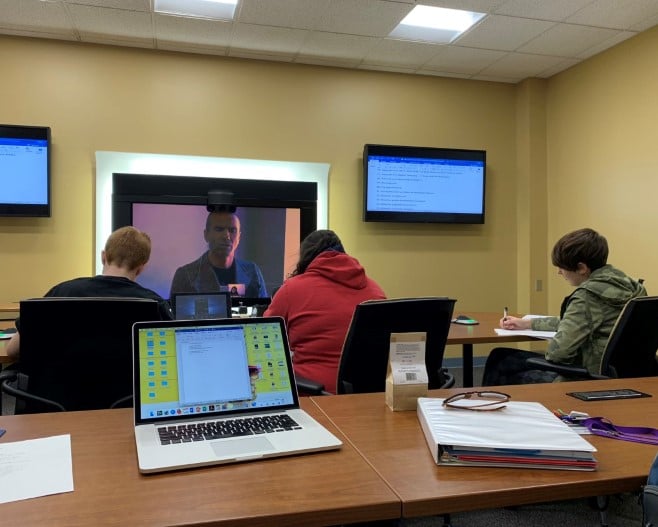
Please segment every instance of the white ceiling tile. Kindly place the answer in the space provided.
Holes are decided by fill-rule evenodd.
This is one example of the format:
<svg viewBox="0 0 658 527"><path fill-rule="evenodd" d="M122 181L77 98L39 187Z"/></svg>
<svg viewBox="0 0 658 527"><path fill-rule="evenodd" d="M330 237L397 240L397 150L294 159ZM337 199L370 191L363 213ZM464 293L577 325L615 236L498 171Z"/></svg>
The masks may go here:
<svg viewBox="0 0 658 527"><path fill-rule="evenodd" d="M438 54L425 64L423 69L434 71L443 71L466 74L473 74L478 72L489 66L499 60L507 54L508 52L488 50L481 50L470 48L452 46L443 48L439 54Z"/></svg>
<svg viewBox="0 0 658 527"><path fill-rule="evenodd" d="M440 51L440 46L433 44L412 42L390 39L381 39L373 45L363 59L363 64L370 66L383 66L387 65L391 67L413 69L420 67Z"/></svg>
<svg viewBox="0 0 658 527"><path fill-rule="evenodd" d="M129 47L154 49L154 43L152 38L145 39L134 37L118 37L105 35L93 34L83 34L82 41L86 43L100 44L112 46Z"/></svg>
<svg viewBox="0 0 658 527"><path fill-rule="evenodd" d="M315 29L320 18L330 0L241 0L238 6L237 15L237 22L302 29Z"/></svg>
<svg viewBox="0 0 658 527"><path fill-rule="evenodd" d="M300 54L305 56L322 58L326 60L332 57L340 59L357 59L360 61L368 52L371 47L376 43L377 39L370 37L364 37L348 35L338 35L333 33L319 32L310 33L300 49Z"/></svg>
<svg viewBox="0 0 658 527"><path fill-rule="evenodd" d="M525 79L525 77L520 75L508 76L488 75L481 74L470 77L473 81L474 80L503 83L508 83L515 84Z"/></svg>
<svg viewBox="0 0 658 527"><path fill-rule="evenodd" d="M467 79L471 78L471 74L463 74L451 72L441 71L435 71L424 69L419 69L416 73L421 75L434 76L453 78L463 79Z"/></svg>
<svg viewBox="0 0 658 527"><path fill-rule="evenodd" d="M621 29L627 29L635 25L640 23L645 19L656 15L658 4L658 0L595 0L575 14L567 19L566 21L571 23Z"/></svg>
<svg viewBox="0 0 658 527"><path fill-rule="evenodd" d="M462 46L498 50L513 51L544 32L554 25L554 22L516 18L512 17L493 15L489 15L465 34L457 39L452 43Z"/></svg>
<svg viewBox="0 0 658 527"><path fill-rule="evenodd" d="M581 59L585 59L593 56L607 49L616 45L621 42L633 37L637 34L635 32L625 31L620 32L616 32L611 38L585 50L579 54L577 58Z"/></svg>
<svg viewBox="0 0 658 527"><path fill-rule="evenodd" d="M556 74L566 70L580 62L579 59L572 59L568 58L570 59L565 59L561 62L557 63L538 74L537 73L537 77L542 78L548 78Z"/></svg>
<svg viewBox="0 0 658 527"><path fill-rule="evenodd" d="M483 69L479 74L506 77L522 76L525 77L534 77L547 69L563 62L564 58L560 57L554 57L517 53L509 53L499 60Z"/></svg>
<svg viewBox="0 0 658 527"><path fill-rule="evenodd" d="M386 37L411 10L412 6L395 2L390 2L382 0L330 0L329 4L322 14L316 28L322 31L355 35Z"/></svg>
<svg viewBox="0 0 658 527"><path fill-rule="evenodd" d="M46 32L58 34L64 33L68 33L73 37L75 32L70 20L65 9L62 4L49 3L38 0L15 0L11 1L0 1L0 28L17 29L37 29L37 33L42 32Z"/></svg>
<svg viewBox="0 0 658 527"><path fill-rule="evenodd" d="M563 21L591 2L593 0L507 0L495 10L496 14L525 18L539 19L553 21Z"/></svg>
<svg viewBox="0 0 658 527"><path fill-rule="evenodd" d="M566 57L575 57L587 49L600 44L605 41L614 37L618 32L617 30L574 25L572 24L557 24L545 32L521 47L516 51L545 55L550 55Z"/></svg>
<svg viewBox="0 0 658 527"><path fill-rule="evenodd" d="M295 58L295 55L289 54L272 54L261 52L253 52L248 50L236 49L230 49L228 55L232 57L266 61L283 62L293 62Z"/></svg>
<svg viewBox="0 0 658 527"><path fill-rule="evenodd" d="M161 42L195 44L200 46L223 47L228 47L231 38L232 26L230 22L215 20L169 16L160 14L154 15L155 36L159 43Z"/></svg>
<svg viewBox="0 0 658 527"><path fill-rule="evenodd" d="M46 39L54 39L66 41L77 40L77 37L66 31L58 32L39 31L35 30L17 29L3 29L0 33L1 35L17 36Z"/></svg>
<svg viewBox="0 0 658 527"><path fill-rule="evenodd" d="M78 5L69 5L69 11L76 27L85 41L89 41L89 37L103 35L121 37L136 37L145 39L153 38L152 29L151 15L147 13Z"/></svg>
<svg viewBox="0 0 658 527"><path fill-rule="evenodd" d="M148 12L150 11L150 0L68 0L68 3L72 5L76 4L81 5L101 7L126 10Z"/></svg>
<svg viewBox="0 0 658 527"><path fill-rule="evenodd" d="M641 32L653 27L658 24L658 14L653 14L655 15L650 15L645 18L641 21L632 25L627 29L631 30Z"/></svg>
<svg viewBox="0 0 658 527"><path fill-rule="evenodd" d="M549 77L658 24L658 0L239 0L235 22L166 16L152 13L152 0L0 0L0 34L79 41L213 55L229 55L249 59L305 63L351 68L510 82L517 82L530 76ZM454 42L443 45L404 41L386 37L414 5L421 2L425 5L471 10L487 13L486 17Z"/></svg>
<svg viewBox="0 0 658 527"><path fill-rule="evenodd" d="M416 73L416 68L408 67L404 67L369 64L362 64L358 66L358 69L362 69L366 70L398 73L412 74Z"/></svg>
<svg viewBox="0 0 658 527"><path fill-rule="evenodd" d="M228 55L228 47L220 46L213 46L209 45L207 46L190 43L176 41L158 40L156 44L157 49L165 51L171 51L185 53L202 54L209 55L224 56Z"/></svg>
<svg viewBox="0 0 658 527"><path fill-rule="evenodd" d="M356 68L359 64L361 60L355 59L341 59L317 57L313 56L298 55L293 62L304 64L325 66L347 68Z"/></svg>
<svg viewBox="0 0 658 527"><path fill-rule="evenodd" d="M284 53L289 54L296 54L299 50L308 34L306 30L295 29L247 24L235 24L231 40L231 47L244 50L256 51L265 49L272 54Z"/></svg>

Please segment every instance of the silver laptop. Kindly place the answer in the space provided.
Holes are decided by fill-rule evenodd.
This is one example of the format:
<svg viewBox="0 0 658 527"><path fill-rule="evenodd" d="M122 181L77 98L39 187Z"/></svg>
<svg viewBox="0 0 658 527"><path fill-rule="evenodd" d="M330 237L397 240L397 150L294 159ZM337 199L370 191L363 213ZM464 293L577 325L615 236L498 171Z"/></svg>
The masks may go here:
<svg viewBox="0 0 658 527"><path fill-rule="evenodd" d="M232 316L231 311L231 295L225 292L221 293L179 293L174 295L173 300L175 316L176 319L198 319L221 318L229 318Z"/></svg>
<svg viewBox="0 0 658 527"><path fill-rule="evenodd" d="M134 401L135 433L139 470L145 473L327 450L339 448L342 442L300 408L295 384L290 351L283 319L276 317L261 318L138 322L133 325Z"/></svg>

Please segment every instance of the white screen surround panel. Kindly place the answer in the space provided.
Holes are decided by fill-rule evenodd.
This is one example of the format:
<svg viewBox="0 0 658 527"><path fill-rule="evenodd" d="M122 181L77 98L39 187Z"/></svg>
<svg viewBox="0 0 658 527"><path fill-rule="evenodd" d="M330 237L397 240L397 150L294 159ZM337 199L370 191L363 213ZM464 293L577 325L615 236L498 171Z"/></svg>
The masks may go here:
<svg viewBox="0 0 658 527"><path fill-rule="evenodd" d="M117 173L128 173L164 176L180 176L285 181L313 182L317 184L317 229L328 229L328 177L330 165L326 163L295 162L179 155L96 151L96 216L95 267L97 275L103 271L100 255L107 238L112 231L112 174Z"/></svg>

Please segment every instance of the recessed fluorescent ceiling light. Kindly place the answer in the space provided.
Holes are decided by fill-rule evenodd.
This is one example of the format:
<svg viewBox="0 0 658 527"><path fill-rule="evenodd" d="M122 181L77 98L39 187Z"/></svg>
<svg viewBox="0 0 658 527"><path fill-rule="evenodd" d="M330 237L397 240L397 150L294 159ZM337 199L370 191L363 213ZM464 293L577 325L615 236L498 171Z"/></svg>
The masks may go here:
<svg viewBox="0 0 658 527"><path fill-rule="evenodd" d="M238 0L155 0L154 5L155 12L172 15L227 20L232 20Z"/></svg>
<svg viewBox="0 0 658 527"><path fill-rule="evenodd" d="M388 36L407 40L426 41L437 43L449 43L485 16L485 13L472 12L468 11L418 5L417 4Z"/></svg>

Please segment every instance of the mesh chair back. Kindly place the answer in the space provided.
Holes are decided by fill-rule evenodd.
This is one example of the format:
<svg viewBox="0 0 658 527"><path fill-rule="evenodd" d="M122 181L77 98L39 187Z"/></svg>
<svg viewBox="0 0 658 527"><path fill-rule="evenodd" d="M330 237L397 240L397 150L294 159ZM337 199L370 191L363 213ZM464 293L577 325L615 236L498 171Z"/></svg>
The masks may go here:
<svg viewBox="0 0 658 527"><path fill-rule="evenodd" d="M29 299L20 302L20 371L27 376L27 392L57 402L69 411L108 408L116 401L132 394L132 324L137 321L159 320L158 303L154 300L137 298L52 298ZM49 407L26 400L23 409L17 403L17 413L34 413L53 410Z"/></svg>
<svg viewBox="0 0 658 527"><path fill-rule="evenodd" d="M357 306L347 333L340 360L337 384L337 393L364 393L385 391L385 380L388 363L391 333L422 332L427 333L426 348L426 364L430 389L441 387L443 383L441 369L446 342L456 300L443 297L429 297L365 301Z"/></svg>
<svg viewBox="0 0 658 527"><path fill-rule="evenodd" d="M601 374L612 377L623 378L658 376L658 362L655 357L658 349L658 297L638 297L629 301L622 311L609 338L601 363Z"/></svg>

